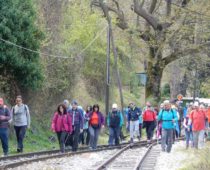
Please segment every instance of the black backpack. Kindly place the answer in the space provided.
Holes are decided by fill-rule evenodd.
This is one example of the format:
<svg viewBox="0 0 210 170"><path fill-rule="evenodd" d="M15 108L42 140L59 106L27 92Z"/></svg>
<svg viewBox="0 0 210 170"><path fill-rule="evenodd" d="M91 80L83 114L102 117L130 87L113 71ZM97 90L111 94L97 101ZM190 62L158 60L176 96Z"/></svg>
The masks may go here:
<svg viewBox="0 0 210 170"><path fill-rule="evenodd" d="M120 115L118 111L116 112L111 112L110 115L110 125L109 126L113 128L121 126L120 125Z"/></svg>

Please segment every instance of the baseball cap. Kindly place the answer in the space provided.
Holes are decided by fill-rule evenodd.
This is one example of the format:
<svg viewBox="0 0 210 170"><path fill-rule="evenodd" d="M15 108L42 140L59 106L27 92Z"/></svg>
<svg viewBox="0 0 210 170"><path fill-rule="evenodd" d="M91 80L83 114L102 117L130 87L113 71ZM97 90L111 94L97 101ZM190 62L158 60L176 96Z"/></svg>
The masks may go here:
<svg viewBox="0 0 210 170"><path fill-rule="evenodd" d="M117 109L118 107L116 103L115 102L112 106L113 109Z"/></svg>

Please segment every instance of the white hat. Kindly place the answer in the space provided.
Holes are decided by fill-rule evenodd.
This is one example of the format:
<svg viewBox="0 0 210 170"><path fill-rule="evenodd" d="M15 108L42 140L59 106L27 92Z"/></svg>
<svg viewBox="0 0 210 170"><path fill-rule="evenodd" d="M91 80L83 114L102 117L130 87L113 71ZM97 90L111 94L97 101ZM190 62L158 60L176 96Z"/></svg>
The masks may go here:
<svg viewBox="0 0 210 170"><path fill-rule="evenodd" d="M170 104L170 101L169 100L165 100L163 103L164 105L169 104Z"/></svg>
<svg viewBox="0 0 210 170"><path fill-rule="evenodd" d="M118 107L116 103L115 102L112 106L113 109L117 109Z"/></svg>
<svg viewBox="0 0 210 170"><path fill-rule="evenodd" d="M197 107L199 107L199 103L198 102L194 102L194 106Z"/></svg>

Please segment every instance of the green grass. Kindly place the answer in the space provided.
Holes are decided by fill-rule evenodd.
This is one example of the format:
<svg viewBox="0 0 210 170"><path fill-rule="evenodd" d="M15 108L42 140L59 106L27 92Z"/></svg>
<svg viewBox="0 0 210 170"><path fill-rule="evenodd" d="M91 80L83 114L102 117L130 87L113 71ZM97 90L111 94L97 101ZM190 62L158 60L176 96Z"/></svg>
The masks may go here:
<svg viewBox="0 0 210 170"><path fill-rule="evenodd" d="M193 150L191 149L186 152L189 152L189 157L191 154L192 158L187 162L186 163L186 164L183 169L182 167L180 170L210 170L210 161L209 157L210 153L210 143L208 142L205 147L205 148L197 150Z"/></svg>

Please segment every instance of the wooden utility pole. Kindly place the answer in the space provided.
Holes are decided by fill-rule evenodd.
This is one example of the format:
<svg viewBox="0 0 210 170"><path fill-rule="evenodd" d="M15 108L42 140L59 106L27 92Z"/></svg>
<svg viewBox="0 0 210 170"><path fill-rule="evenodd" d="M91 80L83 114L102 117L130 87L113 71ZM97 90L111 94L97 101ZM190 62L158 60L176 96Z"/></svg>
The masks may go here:
<svg viewBox="0 0 210 170"><path fill-rule="evenodd" d="M109 109L109 95L110 79L110 28L108 24L107 31L107 51L106 66L106 95L105 104L106 108L105 109L106 115L108 115Z"/></svg>

